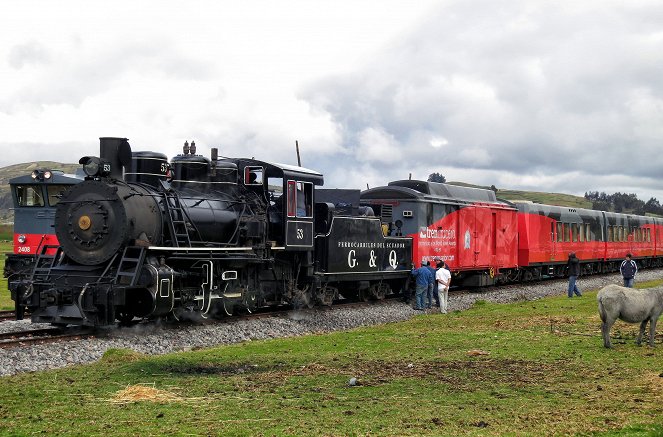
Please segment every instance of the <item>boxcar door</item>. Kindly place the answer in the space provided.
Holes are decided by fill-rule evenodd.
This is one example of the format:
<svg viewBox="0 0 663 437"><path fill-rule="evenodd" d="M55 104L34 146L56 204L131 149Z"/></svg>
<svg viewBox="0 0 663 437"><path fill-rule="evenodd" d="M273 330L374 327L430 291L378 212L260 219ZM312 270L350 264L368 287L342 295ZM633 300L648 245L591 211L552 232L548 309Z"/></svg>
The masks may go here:
<svg viewBox="0 0 663 437"><path fill-rule="evenodd" d="M476 244L476 207L472 206L460 206L458 210L458 231L457 235L458 243L458 262L456 267L461 270L475 267L477 263L477 258L478 254Z"/></svg>

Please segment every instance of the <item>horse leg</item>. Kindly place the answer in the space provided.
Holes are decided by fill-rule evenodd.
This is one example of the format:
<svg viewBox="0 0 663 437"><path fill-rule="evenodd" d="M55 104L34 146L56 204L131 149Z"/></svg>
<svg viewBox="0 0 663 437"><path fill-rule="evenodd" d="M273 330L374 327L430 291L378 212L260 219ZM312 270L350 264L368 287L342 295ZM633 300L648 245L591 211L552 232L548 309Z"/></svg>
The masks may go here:
<svg viewBox="0 0 663 437"><path fill-rule="evenodd" d="M650 320L650 326L649 345L652 347L656 346L654 345L655 331L657 322L657 318L653 317Z"/></svg>
<svg viewBox="0 0 663 437"><path fill-rule="evenodd" d="M642 338L644 334L648 319L645 319L645 320L641 322L638 336L636 342L637 346L641 345Z"/></svg>
<svg viewBox="0 0 663 437"><path fill-rule="evenodd" d="M602 321L602 323L601 327L603 339L604 347L607 348L612 348L611 342L610 339L610 330L614 321L610 322L608 318L607 320Z"/></svg>

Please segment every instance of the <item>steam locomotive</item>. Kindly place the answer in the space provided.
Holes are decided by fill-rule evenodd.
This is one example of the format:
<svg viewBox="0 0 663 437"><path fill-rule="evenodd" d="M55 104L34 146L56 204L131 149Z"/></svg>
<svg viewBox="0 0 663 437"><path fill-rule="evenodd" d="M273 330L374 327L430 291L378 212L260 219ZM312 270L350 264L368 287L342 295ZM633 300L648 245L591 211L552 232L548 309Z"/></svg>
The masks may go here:
<svg viewBox="0 0 663 437"><path fill-rule="evenodd" d="M185 143L183 153L169 161L164 154L153 152L133 152L126 138L100 138L100 155L80 158L86 180L71 186L57 202L54 225L59 245L43 245L29 278L9 284L16 303L29 309L33 321L64 325L104 326L137 318L172 317L178 320L188 316L205 317L278 304L307 305L329 305L340 296L377 300L406 287L412 257L412 238L405 236L386 236L393 227L390 216L380 217L359 206L359 190L323 190L323 175L307 168L246 159L220 158L213 148L211 159L195 154L195 143Z"/></svg>

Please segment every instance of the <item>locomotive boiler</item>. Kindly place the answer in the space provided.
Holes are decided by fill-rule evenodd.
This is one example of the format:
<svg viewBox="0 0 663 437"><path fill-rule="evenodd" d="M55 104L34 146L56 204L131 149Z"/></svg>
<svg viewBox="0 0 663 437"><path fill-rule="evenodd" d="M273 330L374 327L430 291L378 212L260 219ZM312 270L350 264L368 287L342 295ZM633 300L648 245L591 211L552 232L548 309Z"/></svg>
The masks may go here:
<svg viewBox="0 0 663 437"><path fill-rule="evenodd" d="M316 188L324 182L321 174L305 168L248 159L219 158L214 148L211 159L195 154L195 143L186 143L182 154L168 161L165 155L153 152L133 152L125 138L100 138L100 156L85 156L80 161L87 177L63 194L57 206L54 228L60 245L39 255L31 277L19 283L14 294L18 304L29 307L34 322L101 326L148 317L205 317L278 304L329 305L339 297L381 298L405 287L411 260L411 239L406 237L385 237L382 217L359 216L357 209L345 211L328 202L315 202ZM356 208L360 200L356 189Z"/></svg>

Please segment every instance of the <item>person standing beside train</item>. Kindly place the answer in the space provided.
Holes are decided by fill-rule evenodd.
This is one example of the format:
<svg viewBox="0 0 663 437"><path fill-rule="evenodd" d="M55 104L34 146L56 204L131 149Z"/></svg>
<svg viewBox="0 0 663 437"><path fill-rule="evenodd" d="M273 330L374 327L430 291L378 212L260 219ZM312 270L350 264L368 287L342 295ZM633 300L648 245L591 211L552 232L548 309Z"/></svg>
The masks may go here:
<svg viewBox="0 0 663 437"><path fill-rule="evenodd" d="M419 268L415 268L415 265L413 264L411 273L416 279L416 295L415 297L416 301L414 310L425 310L425 297L427 293L431 279L431 273L428 267L424 261Z"/></svg>
<svg viewBox="0 0 663 437"><path fill-rule="evenodd" d="M568 297L572 299L574 292L576 296L581 297L582 295L577 283L577 278L580 273L580 269L579 260L576 256L575 252L570 252L568 257L567 268L569 277L568 290Z"/></svg>
<svg viewBox="0 0 663 437"><path fill-rule="evenodd" d="M636 262L632 258L632 254L627 252L626 257L621 264L620 269L620 273L622 274L624 287L633 288L634 280L638 270Z"/></svg>
<svg viewBox="0 0 663 437"><path fill-rule="evenodd" d="M433 298L438 299L437 292L436 270L431 264L429 260L426 263L427 268L430 270L431 274L430 281L427 292L427 308L432 308L433 304ZM439 308L439 300L437 305Z"/></svg>
<svg viewBox="0 0 663 437"><path fill-rule="evenodd" d="M436 281L438 286L438 290L440 305L440 312L446 314L448 309L448 292L451 280L451 275L450 271L447 266L444 262L440 261L438 264L438 269L436 273Z"/></svg>

